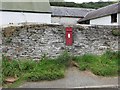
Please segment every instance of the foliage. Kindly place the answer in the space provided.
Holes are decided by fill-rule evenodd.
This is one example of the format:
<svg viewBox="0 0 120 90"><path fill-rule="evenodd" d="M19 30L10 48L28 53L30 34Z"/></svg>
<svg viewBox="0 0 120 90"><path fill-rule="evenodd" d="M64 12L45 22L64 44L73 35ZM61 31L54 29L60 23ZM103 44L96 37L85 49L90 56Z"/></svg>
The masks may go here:
<svg viewBox="0 0 120 90"><path fill-rule="evenodd" d="M58 63L54 60L47 60L49 61L45 60L41 60L43 61L40 61L40 63L38 63L37 67L33 68L35 69L33 70L29 73L28 72L25 76L25 79L29 81L33 81L48 80L53 80L61 78L65 77L64 76L64 72L65 70L64 65Z"/></svg>
<svg viewBox="0 0 120 90"><path fill-rule="evenodd" d="M45 55L40 61L26 60L10 60L5 56L4 55L2 56L3 62L2 60L2 65L3 69L2 67L3 81L4 81L6 77L16 77L23 78L23 80L32 81L47 80L53 80L58 79L64 77L65 67L65 65L61 63L57 62L57 60L48 58L47 59Z"/></svg>
<svg viewBox="0 0 120 90"><path fill-rule="evenodd" d="M48 0L51 2L64 2L64 0Z"/></svg>
<svg viewBox="0 0 120 90"><path fill-rule="evenodd" d="M43 55L43 56L40 61L28 60L10 60L5 56L3 54L2 59L2 71L3 81L4 81L6 77L17 77L19 78L17 82L16 80L16 83L9 86L9 87L14 86L12 87L16 86L22 82L22 84L24 80L28 81L32 81L49 80L53 80L57 79L65 77L64 76L65 70L69 65L72 60L76 61L79 65L79 69L82 70L91 70L94 74L99 75L106 76L117 75L118 73L118 65L120 70L120 65L119 67L120 61L119 62L120 56L120 52L114 52L108 51L102 55L99 56L99 55L86 54L81 56L72 56L66 51L57 57L58 58L52 59L45 56L47 55ZM3 83L5 86L4 82Z"/></svg>
<svg viewBox="0 0 120 90"><path fill-rule="evenodd" d="M112 34L116 36L120 36L120 30L118 29L114 30L112 30Z"/></svg>
<svg viewBox="0 0 120 90"><path fill-rule="evenodd" d="M16 27L11 26L9 27L4 28L3 33L2 33L4 37L9 37L13 36L13 35L16 31Z"/></svg>
<svg viewBox="0 0 120 90"><path fill-rule="evenodd" d="M2 77L2 55L0 53L0 69L1 67L0 72L0 88L2 85L2 80L3 82Z"/></svg>
<svg viewBox="0 0 120 90"><path fill-rule="evenodd" d="M8 37L5 39L5 43L9 43L8 44L12 42L12 38Z"/></svg>
<svg viewBox="0 0 120 90"><path fill-rule="evenodd" d="M29 71L33 69L35 67L36 63L32 60L10 60L12 61L7 60L7 59L3 54L2 68L2 74L6 77L18 77L23 73L27 71Z"/></svg>
<svg viewBox="0 0 120 90"><path fill-rule="evenodd" d="M82 56L76 56L72 59L75 60L77 63L78 61L79 67L80 65L79 69L83 71L89 69L90 68L90 64L96 61L97 61L98 57L97 59L97 56L90 54L86 54Z"/></svg>
<svg viewBox="0 0 120 90"><path fill-rule="evenodd" d="M115 3L117 2L95 2L81 3L82 4L71 2L50 2L51 6L57 6L70 7L84 8L88 8L97 9L111 4Z"/></svg>
<svg viewBox="0 0 120 90"><path fill-rule="evenodd" d="M69 53L66 51L64 51L61 55L57 56L59 57L57 58L56 59L59 64L62 64L68 67L71 61L71 57L70 53Z"/></svg>
<svg viewBox="0 0 120 90"><path fill-rule="evenodd" d="M2 85L2 80L3 82L2 77L2 73L0 71L0 88Z"/></svg>
<svg viewBox="0 0 120 90"><path fill-rule="evenodd" d="M87 54L86 54L82 56L76 56L73 58L79 65L79 69L82 70L91 70L94 74L98 75L105 76L117 75L118 73L118 61L120 57L119 58L120 52L113 52L107 51L105 54L98 56Z"/></svg>

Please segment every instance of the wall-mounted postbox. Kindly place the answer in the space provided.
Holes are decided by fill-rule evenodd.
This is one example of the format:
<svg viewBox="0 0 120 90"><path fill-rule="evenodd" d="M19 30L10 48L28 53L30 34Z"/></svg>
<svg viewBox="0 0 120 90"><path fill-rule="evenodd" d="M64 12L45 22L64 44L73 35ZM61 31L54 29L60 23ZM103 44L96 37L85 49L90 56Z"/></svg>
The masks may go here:
<svg viewBox="0 0 120 90"><path fill-rule="evenodd" d="M67 46L71 46L73 41L72 32L72 27L66 27L66 44Z"/></svg>

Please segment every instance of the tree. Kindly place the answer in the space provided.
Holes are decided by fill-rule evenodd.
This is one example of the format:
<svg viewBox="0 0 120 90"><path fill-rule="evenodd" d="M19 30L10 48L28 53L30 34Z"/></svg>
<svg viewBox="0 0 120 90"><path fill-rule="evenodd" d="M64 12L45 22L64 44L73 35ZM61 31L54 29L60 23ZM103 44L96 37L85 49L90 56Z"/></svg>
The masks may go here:
<svg viewBox="0 0 120 90"><path fill-rule="evenodd" d="M108 2L89 2L78 4L80 3L68 2L50 2L50 5L53 6L58 6L67 7L71 7L84 8L88 8L97 9L108 5L116 3L118 1L114 2L116 1L113 2L112 1ZM53 1L54 0L52 0L52 1ZM55 0L55 1L56 1L57 0Z"/></svg>
<svg viewBox="0 0 120 90"><path fill-rule="evenodd" d="M97 1L100 2L104 2L101 0Z"/></svg>
<svg viewBox="0 0 120 90"><path fill-rule="evenodd" d="M51 2L64 2L64 0L48 0Z"/></svg>

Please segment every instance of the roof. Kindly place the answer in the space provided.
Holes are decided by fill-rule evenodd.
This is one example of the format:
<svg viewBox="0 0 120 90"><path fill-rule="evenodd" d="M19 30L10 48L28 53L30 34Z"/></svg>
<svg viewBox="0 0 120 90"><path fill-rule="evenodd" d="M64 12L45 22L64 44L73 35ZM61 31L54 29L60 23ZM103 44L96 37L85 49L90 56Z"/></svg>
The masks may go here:
<svg viewBox="0 0 120 90"><path fill-rule="evenodd" d="M116 4L109 5L98 9L90 12L82 19L81 18L78 22L89 20L101 17L109 15L116 13L120 13L120 9L117 8L120 8L120 3L114 3Z"/></svg>
<svg viewBox="0 0 120 90"><path fill-rule="evenodd" d="M65 7L51 6L52 14L52 16L56 16L60 17L58 16L65 17L83 17L89 12L94 10L95 9L90 9L80 8L66 7Z"/></svg>
<svg viewBox="0 0 120 90"><path fill-rule="evenodd" d="M37 2L33 0L25 0L27 1L23 0L20 0L20 2L14 1L16 2L11 2L15 0L11 0L10 2L2 2L2 7L0 7L0 11L1 10L5 11L3 10L15 11L25 11L38 12L51 12L50 3L49 5L49 0L45 1L47 2L42 1L44 2Z"/></svg>

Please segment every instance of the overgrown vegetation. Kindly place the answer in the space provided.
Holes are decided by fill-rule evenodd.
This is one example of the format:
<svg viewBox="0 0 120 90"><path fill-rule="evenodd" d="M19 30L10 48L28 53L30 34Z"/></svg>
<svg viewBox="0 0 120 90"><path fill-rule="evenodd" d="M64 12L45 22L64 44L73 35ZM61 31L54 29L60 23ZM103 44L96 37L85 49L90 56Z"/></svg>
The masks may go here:
<svg viewBox="0 0 120 90"><path fill-rule="evenodd" d="M65 69L64 65L60 64L58 64L55 60L51 60L47 61L43 60L45 61L42 61L39 63L37 65L31 72L26 74L25 77L26 80L30 81L34 81L47 80L53 80L57 79L62 78L64 77L64 73Z"/></svg>
<svg viewBox="0 0 120 90"><path fill-rule="evenodd" d="M112 29L112 34L116 36L120 36L120 29L114 29L113 31Z"/></svg>
<svg viewBox="0 0 120 90"><path fill-rule="evenodd" d="M59 79L64 77L65 69L66 68L68 64L67 63L69 59L70 56L69 55L67 52L65 52L58 57L59 58L51 59L49 58L44 55L41 59L42 60L37 61L29 60L10 60L6 57L3 54L3 60L2 64L3 70L2 68L3 80L3 84L5 84L5 79L6 77L10 77L19 78L20 82L21 81L20 79L28 81L33 81L48 80L52 80Z"/></svg>
<svg viewBox="0 0 120 90"><path fill-rule="evenodd" d="M17 83L19 86L20 82L27 81L33 81L48 80L52 80L59 79L64 77L66 68L69 67L70 64L72 60L73 60L79 64L79 69L84 71L85 70L91 70L94 74L98 75L107 76L113 76L118 74L118 64L120 64L118 61L120 57L120 52L112 52L108 51L102 55L98 56L98 55L87 54L80 56L73 56L71 55L67 52L62 53L61 55L54 59L49 58L44 55L43 56L40 61L26 60L10 60L6 57L3 54L2 68L3 82L3 86L6 87L17 87ZM7 77L11 77L18 78L18 80L15 84L7 85L6 84L5 80Z"/></svg>
<svg viewBox="0 0 120 90"><path fill-rule="evenodd" d="M2 69L0 69L0 88L2 85ZM2 55L0 55L0 68L2 68Z"/></svg>
<svg viewBox="0 0 120 90"><path fill-rule="evenodd" d="M118 69L119 71L118 67L118 63L120 64L118 61L119 61L120 57L120 52L112 52L108 51L104 54L99 56L98 55L86 54L82 56L76 56L72 59L75 61L79 64L79 69L84 71L85 70L89 70L93 72L94 74L104 76L111 76L118 75ZM119 67L120 69L120 66Z"/></svg>
<svg viewBox="0 0 120 90"><path fill-rule="evenodd" d="M50 5L53 6L58 6L67 7L71 7L84 8L88 8L97 9L108 5L116 3L117 2L90 2L86 3L88 2L84 3L80 3L68 2L50 2Z"/></svg>
<svg viewBox="0 0 120 90"><path fill-rule="evenodd" d="M16 31L16 27L10 26L11 27L4 28L3 32L4 31L3 33L2 33L4 37L11 37Z"/></svg>

